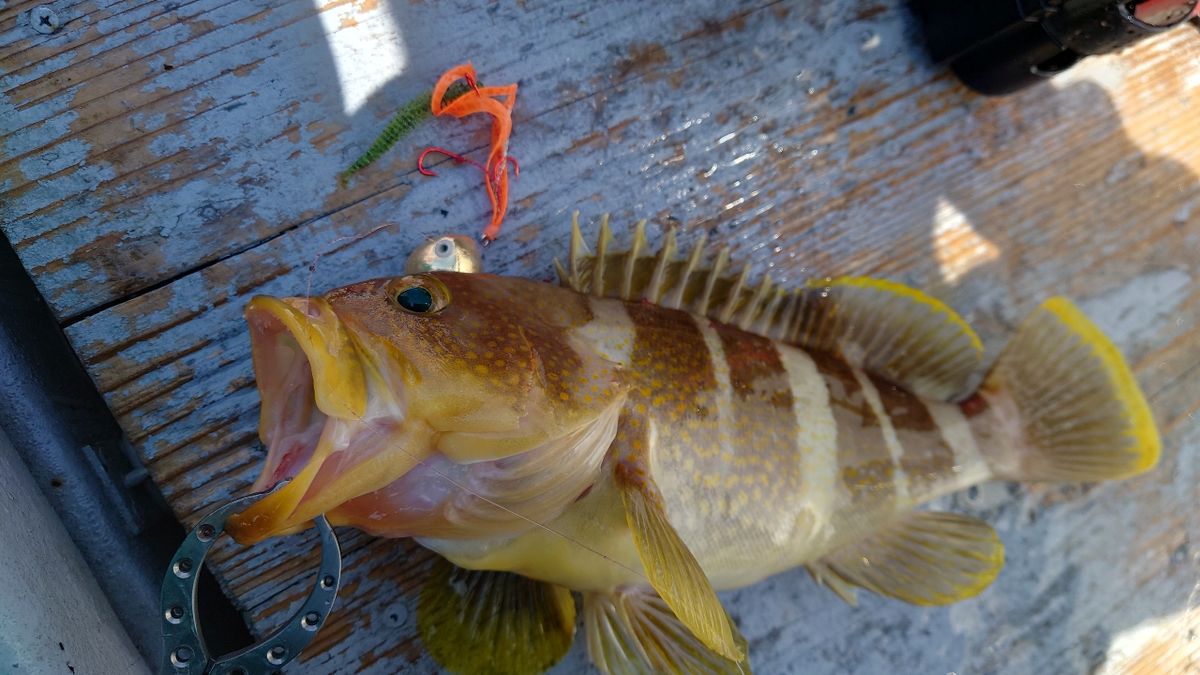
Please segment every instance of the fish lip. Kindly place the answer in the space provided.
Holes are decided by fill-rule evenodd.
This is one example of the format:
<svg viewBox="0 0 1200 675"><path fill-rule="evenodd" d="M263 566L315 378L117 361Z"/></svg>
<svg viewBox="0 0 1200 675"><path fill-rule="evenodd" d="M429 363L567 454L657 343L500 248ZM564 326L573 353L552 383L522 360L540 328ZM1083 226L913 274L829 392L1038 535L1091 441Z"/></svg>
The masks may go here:
<svg viewBox="0 0 1200 675"><path fill-rule="evenodd" d="M315 403L315 385L310 361L294 331L289 330L289 320L294 320L289 302L261 295L253 299L246 308L245 315L250 331L252 358L260 401L259 437L268 448L268 460L251 490L260 491L293 478L301 466L307 462L315 449L316 439L285 449L284 442L299 431L302 435L307 427L316 427L317 433L324 427L327 416ZM300 453L300 461L283 462L290 450Z"/></svg>
<svg viewBox="0 0 1200 675"><path fill-rule="evenodd" d="M249 302L244 313L250 332L252 357L261 404L259 434L268 451L266 462L251 490L267 490L285 479L288 483L228 520L227 530L239 543L248 544L305 528L309 519L296 512L334 445L342 452L353 450L353 440L334 443L334 435L354 430L367 412L369 399L366 377L353 337L327 301L319 298L277 298L258 295Z"/></svg>

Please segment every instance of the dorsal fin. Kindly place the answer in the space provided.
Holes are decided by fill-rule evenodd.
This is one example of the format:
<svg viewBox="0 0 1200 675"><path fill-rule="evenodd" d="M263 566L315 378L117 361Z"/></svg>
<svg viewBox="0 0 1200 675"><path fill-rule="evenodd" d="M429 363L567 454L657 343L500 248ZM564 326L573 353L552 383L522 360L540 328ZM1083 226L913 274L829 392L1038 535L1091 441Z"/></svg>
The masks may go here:
<svg viewBox="0 0 1200 675"><path fill-rule="evenodd" d="M646 245L644 220L637 225L630 250L610 252L611 235L607 215L602 216L596 254L587 250L576 213L573 217L569 265L556 264L561 283L577 291L599 297L642 300L702 316L801 347L838 354L848 361L931 399L953 400L971 393L982 358L982 343L967 324L946 304L919 291L891 281L862 277L819 278L792 290L777 287L767 274L754 283L748 265L729 275L730 249L720 248L711 264L705 264L703 236L686 259L677 259L675 231L669 231L657 253Z"/></svg>

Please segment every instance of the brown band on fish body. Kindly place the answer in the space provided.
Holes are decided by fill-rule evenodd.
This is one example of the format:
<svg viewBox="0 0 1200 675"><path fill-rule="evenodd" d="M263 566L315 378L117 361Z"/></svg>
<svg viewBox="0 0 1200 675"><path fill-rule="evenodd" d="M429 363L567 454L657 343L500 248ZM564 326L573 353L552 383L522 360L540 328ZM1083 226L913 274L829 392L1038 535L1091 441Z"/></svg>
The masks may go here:
<svg viewBox="0 0 1200 675"><path fill-rule="evenodd" d="M902 450L900 467L909 479L910 498L919 501L932 492L934 487L952 476L956 462L955 452L947 443L937 422L931 415L925 401L911 392L880 377L871 375L870 379L878 392L884 409L891 421Z"/></svg>
<svg viewBox="0 0 1200 675"><path fill-rule="evenodd" d="M632 302L624 304L634 328L633 348L630 357L631 404L645 408L641 415L653 409L656 417L686 430L691 442L699 446L712 447L718 432L715 398L718 388L711 355L693 317L685 312Z"/></svg>
<svg viewBox="0 0 1200 675"><path fill-rule="evenodd" d="M776 395L766 402L777 409L791 406L791 391L785 386L779 386L780 383L766 383L762 381L782 376L784 371L777 348L770 339L744 331L728 324L714 321L710 323L720 338L726 361L730 369L730 382L734 395L743 398L754 398L755 390L767 385Z"/></svg>
<svg viewBox="0 0 1200 675"><path fill-rule="evenodd" d="M725 475L725 466L721 459L723 420L727 415L728 402L719 399L726 394L721 384L729 378L717 372L724 369L723 357L713 353L703 331L693 316L683 311L630 302L624 304L634 332L628 375L630 387L627 409L635 416L652 422L656 427L654 452L650 464L662 487L669 513L693 512L702 517L712 516L717 500L695 498L699 494L713 494Z"/></svg>
<svg viewBox="0 0 1200 675"><path fill-rule="evenodd" d="M838 469L843 485L849 492L851 502L856 506L871 508L882 506L896 499L896 467L883 431L883 423L878 417L869 402L863 388L851 367L836 357L819 352L811 354L828 387L831 407L837 428Z"/></svg>
<svg viewBox="0 0 1200 675"><path fill-rule="evenodd" d="M726 464L725 486L730 493L731 505L749 501L778 503L801 490L801 465L797 455L797 422L793 409L793 393L777 347L771 339L748 333L728 324L709 322L720 340L722 351L729 370L731 442L723 451Z"/></svg>
<svg viewBox="0 0 1200 675"><path fill-rule="evenodd" d="M987 412L989 408L988 400L980 392L976 392L959 403L958 405L964 416L968 419L974 418Z"/></svg>

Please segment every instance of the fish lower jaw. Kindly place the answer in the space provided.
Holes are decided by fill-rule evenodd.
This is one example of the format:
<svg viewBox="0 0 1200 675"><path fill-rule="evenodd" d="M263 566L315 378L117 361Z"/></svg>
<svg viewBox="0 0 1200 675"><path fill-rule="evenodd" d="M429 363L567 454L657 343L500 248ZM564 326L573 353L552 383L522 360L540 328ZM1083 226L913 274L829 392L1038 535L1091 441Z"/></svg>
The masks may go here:
<svg viewBox="0 0 1200 675"><path fill-rule="evenodd" d="M230 532L240 543L251 543L306 528L312 519L372 490L391 473L401 476L428 454L427 444L421 443L409 450L404 447L409 435L403 424L391 417L366 420L345 420L326 416L318 431L308 428L301 433L285 435L270 446L267 465L254 486L256 490L270 489L282 481L288 481L285 485L230 520ZM382 455L400 455L392 461L386 461Z"/></svg>

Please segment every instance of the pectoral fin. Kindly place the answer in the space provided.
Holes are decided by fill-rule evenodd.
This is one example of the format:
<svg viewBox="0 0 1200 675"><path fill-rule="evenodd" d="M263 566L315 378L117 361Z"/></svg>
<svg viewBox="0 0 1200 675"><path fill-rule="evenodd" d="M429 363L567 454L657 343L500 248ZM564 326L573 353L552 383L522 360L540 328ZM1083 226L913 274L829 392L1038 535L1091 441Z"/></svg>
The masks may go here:
<svg viewBox="0 0 1200 675"><path fill-rule="evenodd" d="M418 607L418 630L430 653L447 670L461 674L516 675L541 673L559 661L570 648L574 635L576 614L574 600L568 589L506 572L476 571L459 568L443 559L438 559L420 595Z"/></svg>
<svg viewBox="0 0 1200 675"><path fill-rule="evenodd" d="M727 659L740 662L745 656L744 647L737 643L731 623L699 563L669 522L660 493L637 459L621 459L616 468L615 483L621 495L629 526L649 582L682 623L708 648Z"/></svg>
<svg viewBox="0 0 1200 675"><path fill-rule="evenodd" d="M695 674L700 673L723 674L750 673L748 659L733 661L715 653L703 644L688 627L684 626L664 600L651 589L643 587L630 587L611 594L589 593L584 598L585 626L589 655L599 670L609 675L677 673ZM734 629L733 638L742 655L747 652L746 640Z"/></svg>
<svg viewBox="0 0 1200 675"><path fill-rule="evenodd" d="M900 517L897 521L864 539L845 546L808 567L813 577L851 604L855 603L854 586L918 605L942 605L973 597L989 586L1002 568L1004 559L1003 546L995 532L987 523L967 516L940 512L913 512Z"/></svg>

